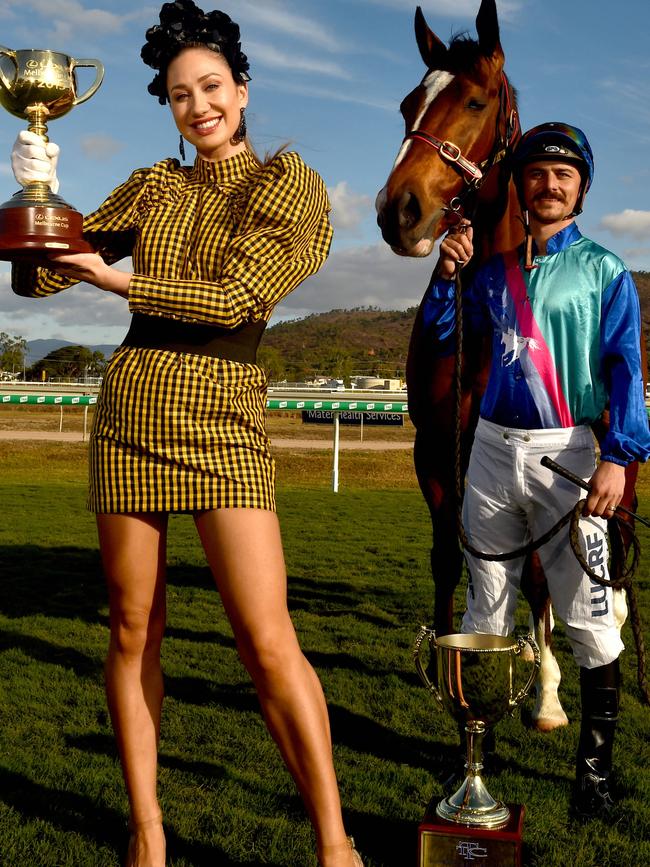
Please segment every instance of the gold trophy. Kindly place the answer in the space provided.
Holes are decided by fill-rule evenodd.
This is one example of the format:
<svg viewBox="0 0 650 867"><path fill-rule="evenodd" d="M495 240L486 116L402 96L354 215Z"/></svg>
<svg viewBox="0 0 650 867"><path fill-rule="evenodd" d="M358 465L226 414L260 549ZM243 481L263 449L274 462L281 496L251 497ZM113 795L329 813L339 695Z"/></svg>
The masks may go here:
<svg viewBox="0 0 650 867"><path fill-rule="evenodd" d="M459 724L464 724L467 738L466 778L454 794L439 801L434 811L430 809L420 827L420 867L434 867L439 864L463 864L471 851L486 864L516 863L520 853L523 806L514 805L510 808L490 795L481 777L482 764L482 741L487 728L494 726L503 716L515 710L531 689L540 667L539 650L532 637L516 638L485 634L452 634L437 638L432 630L423 625L416 639L414 650L416 668L422 680L441 706L449 712ZM515 691L515 661L527 644L531 646L535 664L524 687ZM430 655L435 654L436 686L429 678L423 659L423 646L429 644ZM504 846L512 848L505 860ZM460 832L460 826L470 830Z"/></svg>
<svg viewBox="0 0 650 867"><path fill-rule="evenodd" d="M104 66L97 60L84 59L77 60L62 53L47 50L29 49L16 51L0 46L0 103L12 115L29 121L28 131L36 133L47 143L47 123L66 114L75 106L89 99L97 90L103 80ZM31 259L49 251L91 252L92 248L82 237L83 216L59 196L53 193L46 182L36 181L28 183L8 201L0 206L0 259L11 260ZM75 70L80 67L92 67L96 70L95 80L83 94L78 96Z"/></svg>

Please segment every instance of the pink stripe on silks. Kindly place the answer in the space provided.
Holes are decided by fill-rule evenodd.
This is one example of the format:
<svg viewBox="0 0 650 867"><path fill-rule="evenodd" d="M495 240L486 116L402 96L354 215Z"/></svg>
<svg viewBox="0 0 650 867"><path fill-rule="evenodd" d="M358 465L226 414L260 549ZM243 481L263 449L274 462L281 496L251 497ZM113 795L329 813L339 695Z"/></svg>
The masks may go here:
<svg viewBox="0 0 650 867"><path fill-rule="evenodd" d="M523 336L533 338L540 348L528 352L528 360L535 367L546 390L550 401L555 409L561 427L574 427L573 417L562 388L561 382L550 351L533 315L532 307L527 298L527 290L516 251L510 251L504 255L506 270L506 285L515 303L520 330Z"/></svg>

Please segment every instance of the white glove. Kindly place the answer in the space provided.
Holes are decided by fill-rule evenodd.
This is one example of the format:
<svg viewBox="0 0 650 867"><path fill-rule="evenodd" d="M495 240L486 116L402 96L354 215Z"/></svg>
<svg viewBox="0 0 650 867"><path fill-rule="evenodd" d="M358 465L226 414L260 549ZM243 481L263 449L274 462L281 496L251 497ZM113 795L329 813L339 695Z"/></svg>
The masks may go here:
<svg viewBox="0 0 650 867"><path fill-rule="evenodd" d="M37 181L47 182L53 193L57 193L59 186L56 171L60 147L52 142L46 144L40 136L27 130L23 130L19 134L13 147L11 155L12 168L17 182L23 186L30 182Z"/></svg>

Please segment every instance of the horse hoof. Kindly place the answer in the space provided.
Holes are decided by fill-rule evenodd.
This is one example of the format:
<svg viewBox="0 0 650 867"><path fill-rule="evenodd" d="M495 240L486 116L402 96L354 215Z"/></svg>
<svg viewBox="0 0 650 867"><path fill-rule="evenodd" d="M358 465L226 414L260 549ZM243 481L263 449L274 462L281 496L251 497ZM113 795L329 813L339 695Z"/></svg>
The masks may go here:
<svg viewBox="0 0 650 867"><path fill-rule="evenodd" d="M569 722L567 717L564 714L563 716L549 717L542 717L538 719L534 719L533 722L535 729L543 733L548 733L554 731L555 729L567 726Z"/></svg>

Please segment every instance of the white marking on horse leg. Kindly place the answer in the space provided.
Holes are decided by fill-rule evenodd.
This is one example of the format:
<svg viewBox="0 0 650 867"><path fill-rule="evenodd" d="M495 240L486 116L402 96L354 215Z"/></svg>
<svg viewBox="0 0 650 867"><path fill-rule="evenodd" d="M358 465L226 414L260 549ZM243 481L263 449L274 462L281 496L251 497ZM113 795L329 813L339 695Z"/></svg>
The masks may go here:
<svg viewBox="0 0 650 867"><path fill-rule="evenodd" d="M622 589L613 591L613 599L614 619L616 627L620 632L628 616L628 609L626 595L625 591Z"/></svg>
<svg viewBox="0 0 650 867"><path fill-rule="evenodd" d="M546 631L544 617L540 618L535 628L531 614L530 621L531 629L535 630L535 638L540 650L541 664L536 686L536 702L532 713L532 717L536 729L543 732L549 732L559 727L568 725L568 719L560 703L558 695L558 689L561 679L561 674L559 666L546 640ZM550 628L549 632L553 630L554 622L552 609L548 605L547 614Z"/></svg>

